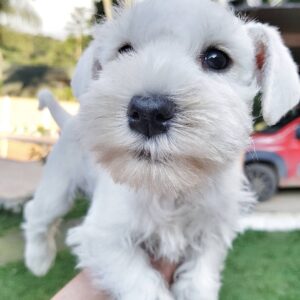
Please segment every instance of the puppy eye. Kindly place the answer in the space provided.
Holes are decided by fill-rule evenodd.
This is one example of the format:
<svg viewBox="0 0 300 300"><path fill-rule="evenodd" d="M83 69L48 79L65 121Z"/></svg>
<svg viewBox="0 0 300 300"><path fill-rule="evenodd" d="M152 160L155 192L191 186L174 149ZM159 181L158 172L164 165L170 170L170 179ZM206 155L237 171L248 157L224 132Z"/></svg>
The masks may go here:
<svg viewBox="0 0 300 300"><path fill-rule="evenodd" d="M118 51L120 54L124 54L134 51L134 49L131 44L128 43L124 45L118 49Z"/></svg>
<svg viewBox="0 0 300 300"><path fill-rule="evenodd" d="M221 71L227 69L231 62L231 60L228 55L224 52L218 49L214 48L210 48L201 56L202 62L202 64L205 69L208 69L217 71Z"/></svg>

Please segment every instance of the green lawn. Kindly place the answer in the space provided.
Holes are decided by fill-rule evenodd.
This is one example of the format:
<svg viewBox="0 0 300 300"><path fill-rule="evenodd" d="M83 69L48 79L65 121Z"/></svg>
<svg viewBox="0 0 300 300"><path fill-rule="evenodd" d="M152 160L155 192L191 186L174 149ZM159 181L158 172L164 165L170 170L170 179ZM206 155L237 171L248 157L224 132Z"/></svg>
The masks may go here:
<svg viewBox="0 0 300 300"><path fill-rule="evenodd" d="M226 268L224 272L224 283L221 294L221 300L300 300L300 231L287 233L276 233L248 232L240 237L235 241L234 246L227 260Z"/></svg>
<svg viewBox="0 0 300 300"><path fill-rule="evenodd" d="M240 236L235 242L232 250L229 255L224 273L224 283L221 292L220 300L300 300L300 231L297 232L283 233L270 233L248 232ZM22 262L10 263L0 268L0 299L11 300L49 300L51 296L71 278L77 273L74 270L75 260L67 250L59 253L57 260L54 267L45 278L36 278L29 273L25 268ZM68 218L79 217L86 209L86 203L79 201L74 209ZM21 218L12 216L12 221L6 221L12 226L16 226L17 222ZM5 232L2 229L3 224L2 220L7 220L8 215L2 216L0 212L0 232Z"/></svg>
<svg viewBox="0 0 300 300"><path fill-rule="evenodd" d="M35 277L29 273L22 262L10 263L0 269L0 299L7 300L48 300L55 294L57 290L70 280L71 278L75 276L76 272L74 268L75 264L75 259L66 251L61 251L58 256L55 265L47 275L47 276L40 278Z"/></svg>
<svg viewBox="0 0 300 300"><path fill-rule="evenodd" d="M22 216L21 213L14 213L6 211L2 209L0 209L0 237L8 230L12 228L16 227L20 225L22 220ZM1 254L1 250L0 248L0 252Z"/></svg>

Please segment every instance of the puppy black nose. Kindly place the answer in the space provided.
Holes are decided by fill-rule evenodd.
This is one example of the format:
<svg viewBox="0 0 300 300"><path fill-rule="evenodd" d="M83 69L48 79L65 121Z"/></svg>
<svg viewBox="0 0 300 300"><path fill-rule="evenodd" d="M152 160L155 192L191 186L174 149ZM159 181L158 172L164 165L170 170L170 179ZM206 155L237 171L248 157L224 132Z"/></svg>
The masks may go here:
<svg viewBox="0 0 300 300"><path fill-rule="evenodd" d="M128 116L129 126L132 130L142 134L147 137L150 138L156 135L162 134L167 132L170 126L170 122L175 114L175 105L167 96L157 95L153 95L149 96L134 96L131 100L129 105L127 114Z"/></svg>

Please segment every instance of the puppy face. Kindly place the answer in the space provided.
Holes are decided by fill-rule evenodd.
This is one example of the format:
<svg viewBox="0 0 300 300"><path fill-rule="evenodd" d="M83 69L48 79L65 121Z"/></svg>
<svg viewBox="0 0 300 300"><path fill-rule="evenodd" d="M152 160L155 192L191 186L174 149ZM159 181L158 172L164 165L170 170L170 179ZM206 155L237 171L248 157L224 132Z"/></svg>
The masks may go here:
<svg viewBox="0 0 300 300"><path fill-rule="evenodd" d="M128 9L120 10L115 19L98 26L95 31L95 40L92 45L93 62L101 65L101 71L93 75L81 97L81 122L84 144L94 151L97 161L110 172L115 182L124 183L136 188L147 188L152 192L166 194L183 192L205 181L238 157L240 152L246 147L251 129L251 111L252 101L259 88L258 73L262 73L257 47L258 42L250 33L249 27L222 7L210 1L146 0Z"/></svg>

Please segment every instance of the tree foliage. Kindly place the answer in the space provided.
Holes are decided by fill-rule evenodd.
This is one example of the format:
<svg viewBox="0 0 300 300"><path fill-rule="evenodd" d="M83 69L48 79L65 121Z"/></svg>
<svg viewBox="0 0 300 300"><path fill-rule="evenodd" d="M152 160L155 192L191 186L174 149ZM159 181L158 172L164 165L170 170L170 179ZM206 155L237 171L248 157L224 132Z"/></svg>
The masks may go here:
<svg viewBox="0 0 300 300"><path fill-rule="evenodd" d="M57 40L47 37L17 32L12 29L2 26L0 29L2 33L2 39L0 42L0 50L3 55L3 59L4 63L3 68L4 74L2 90L2 94L8 93L12 95L23 96L35 96L38 89L42 86L47 85L54 89L60 90L60 96L67 99L71 97L69 86L70 76L76 63L75 50L76 52L76 41L74 37L70 37L63 41ZM89 37L83 37L85 45Z"/></svg>
<svg viewBox="0 0 300 300"><path fill-rule="evenodd" d="M32 26L39 26L41 25L41 21L39 17L36 13L31 5L25 0L0 0L0 15L4 15L9 18L10 17L15 17L19 18L23 21Z"/></svg>

